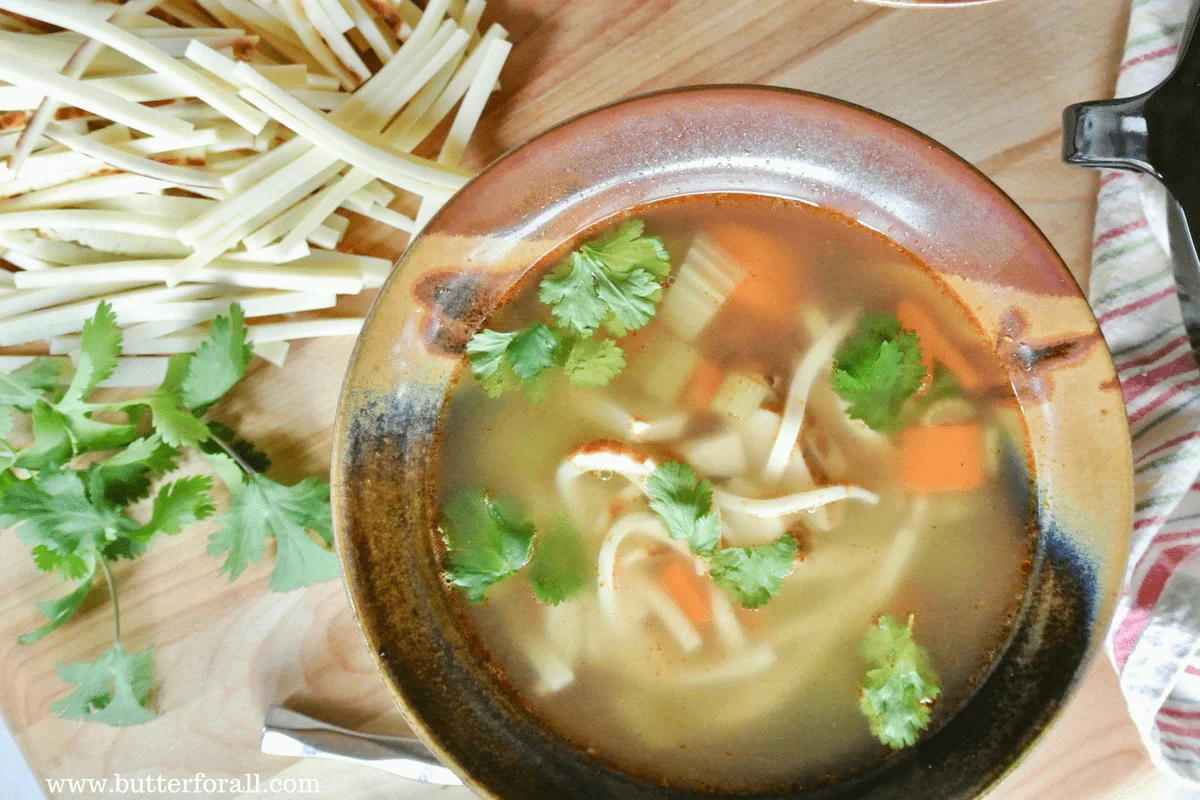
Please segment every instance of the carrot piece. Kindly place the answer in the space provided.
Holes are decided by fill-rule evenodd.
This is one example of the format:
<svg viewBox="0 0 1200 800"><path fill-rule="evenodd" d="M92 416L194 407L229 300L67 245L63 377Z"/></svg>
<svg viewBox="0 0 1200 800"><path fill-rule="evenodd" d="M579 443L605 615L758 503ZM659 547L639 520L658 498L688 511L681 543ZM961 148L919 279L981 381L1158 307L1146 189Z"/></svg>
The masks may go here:
<svg viewBox="0 0 1200 800"><path fill-rule="evenodd" d="M672 560L659 574L658 579L660 584L689 620L696 626L707 624L711 619L712 613L710 604L701 589L697 584L696 575L688 571L679 560Z"/></svg>
<svg viewBox="0 0 1200 800"><path fill-rule="evenodd" d="M969 490L983 485L986 480L983 428L977 424L966 424L910 427L899 434L898 459L901 486L908 491L918 494L929 494L941 492Z"/></svg>
<svg viewBox="0 0 1200 800"><path fill-rule="evenodd" d="M693 371L685 387L682 400L687 408L695 410L703 410L709 407L723 384L725 377L724 371L711 359L703 358Z"/></svg>
<svg viewBox="0 0 1200 800"><path fill-rule="evenodd" d="M780 289L788 284L788 276L796 273L797 267L797 255L781 240L765 232L749 226L735 223L723 223L706 227L706 232L717 247L749 273L735 288L727 301L732 306L736 306L764 321L790 326L794 319L794 303Z"/></svg>
<svg viewBox="0 0 1200 800"><path fill-rule="evenodd" d="M932 378L934 361L940 361L952 373L964 390L973 391L980 389L983 382L978 372L958 349L948 340L932 317L912 301L905 299L898 302L896 308L896 315L902 327L917 334L922 349L922 362L926 367L928 380Z"/></svg>

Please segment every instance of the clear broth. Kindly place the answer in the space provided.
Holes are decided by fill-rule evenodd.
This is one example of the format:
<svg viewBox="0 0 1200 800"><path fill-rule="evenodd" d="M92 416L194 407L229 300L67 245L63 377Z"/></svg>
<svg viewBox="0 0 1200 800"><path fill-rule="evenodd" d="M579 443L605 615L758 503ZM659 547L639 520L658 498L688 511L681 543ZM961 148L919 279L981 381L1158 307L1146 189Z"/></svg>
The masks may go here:
<svg viewBox="0 0 1200 800"><path fill-rule="evenodd" d="M746 791L829 780L876 764L890 753L873 737L859 708L859 690L866 668L857 652L864 633L880 614L917 618L917 640L928 649L943 684L931 728L936 729L964 703L1003 647L1022 596L1033 545L1025 435L1015 398L982 334L926 267L885 237L826 210L776 199L742 195L699 195L638 209L647 231L663 237L677 268L695 234L711 225L741 224L778 243L770 257L749 257L743 290L772 298L769 310L728 302L693 345L723 368L751 367L768 378L781 399L797 361L809 343L799 309L814 308L831 319L868 309L891 309L900 297L915 301L934 317L990 388L975 398L982 418L1002 435L989 445L996 473L981 490L929 495L915 550L889 595L872 603L872 592L899 528L909 519L915 500L898 486L890 445L847 435L826 369L815 385L804 422L840 444L852 481L882 495L878 506L844 502L833 530L802 530L806 557L763 610L739 615L750 643L767 642L778 652L775 664L749 678L707 686L681 686L672 678L683 670L716 669L728 659L710 633L699 651L685 655L652 619L645 622L645 637L632 645L595 624L585 631L584 659L569 687L539 695L525 642L554 628L524 581L508 580L494 586L483 606L462 605L464 623L476 631L485 657L534 716L587 753L637 778L674 787ZM565 388L536 406L515 393L491 401L463 368L447 404L441 430L439 486L444 498L458 488L476 486L517 499L542 530L560 509L553 477L564 456L581 443L614 435L578 409L600 396L648 420L677 410L644 391L647 365L657 365L664 324L659 318L621 341L630 361L624 373L604 389ZM507 331L549 314L536 300L536 284L553 261L539 266L487 324ZM637 670L591 665L586 653L623 650ZM601 504L622 489L620 477L607 481L588 477L589 489ZM587 541L589 556L596 557L602 532ZM669 457L671 442L645 448ZM706 429L702 418L690 430Z"/></svg>

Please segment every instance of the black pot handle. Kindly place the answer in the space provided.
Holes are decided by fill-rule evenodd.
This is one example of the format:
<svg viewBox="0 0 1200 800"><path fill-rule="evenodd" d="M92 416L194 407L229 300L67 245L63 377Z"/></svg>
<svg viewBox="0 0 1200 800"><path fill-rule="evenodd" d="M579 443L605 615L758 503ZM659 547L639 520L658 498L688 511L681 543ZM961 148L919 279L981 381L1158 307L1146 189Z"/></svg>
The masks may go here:
<svg viewBox="0 0 1200 800"><path fill-rule="evenodd" d="M1200 16L1200 0L1194 4L1181 41L1179 58L1171 74L1158 86L1143 94L1134 97L1075 104L1064 110L1063 159L1069 164L1090 167L1130 170L1151 175L1161 181L1181 207L1195 248L1200 251L1200 44L1194 39Z"/></svg>
<svg viewBox="0 0 1200 800"><path fill-rule="evenodd" d="M1063 111L1064 136L1063 143L1063 159L1068 164L1087 167L1132 170L1162 178L1150 162L1148 142L1148 125L1145 115L1145 105L1148 95L1138 97L1073 104Z"/></svg>

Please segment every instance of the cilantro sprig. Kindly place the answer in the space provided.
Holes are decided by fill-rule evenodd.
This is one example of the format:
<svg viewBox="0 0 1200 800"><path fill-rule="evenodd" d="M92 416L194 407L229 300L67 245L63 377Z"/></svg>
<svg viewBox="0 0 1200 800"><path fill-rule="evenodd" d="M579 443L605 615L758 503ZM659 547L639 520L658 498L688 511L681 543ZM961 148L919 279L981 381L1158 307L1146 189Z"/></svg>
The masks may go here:
<svg viewBox="0 0 1200 800"><path fill-rule="evenodd" d="M903 329L895 314L873 311L861 317L856 331L849 336L836 353L832 381L833 389L848 405L848 412L851 417L864 422L873 430L890 434L901 425L903 406L918 390L926 377L926 368L921 362L922 354L917 334Z"/></svg>
<svg viewBox="0 0 1200 800"><path fill-rule="evenodd" d="M932 666L928 651L913 640L915 616L910 615L906 625L891 616L881 616L876 625L869 629L861 645L860 654L870 667L864 679L860 701L861 710L867 718L872 732L886 746L897 750L914 744L919 733L930 724L932 706L940 694L940 681Z"/></svg>
<svg viewBox="0 0 1200 800"><path fill-rule="evenodd" d="M601 327L616 338L647 324L656 312L671 265L661 239L644 235L644 224L639 220L629 220L607 235L587 242L565 258L540 284L539 299L549 307L558 329L535 322L510 333L485 328L474 335L465 348L473 375L492 399L519 388L532 402L542 398L555 375L562 374L571 385L581 387L603 387L625 369L625 354L613 339L595 337Z"/></svg>
<svg viewBox="0 0 1200 800"><path fill-rule="evenodd" d="M464 492L453 498L444 510L442 528L447 549L447 567L444 573L451 584L464 590L472 603L481 603L490 587L497 582L516 573L530 561L535 530L534 525L522 519L510 503L495 500L485 493Z"/></svg>
<svg viewBox="0 0 1200 800"><path fill-rule="evenodd" d="M699 479L690 466L677 462L667 462L658 466L647 482L647 494L650 500L650 506L662 519L671 537L686 541L693 553L702 556L713 555L720 543L720 523L716 511L712 509L712 487L709 481Z"/></svg>
<svg viewBox="0 0 1200 800"><path fill-rule="evenodd" d="M466 344L466 351L473 374L491 398L496 398L513 389L522 388L528 399L535 401L540 398L542 385L560 368L571 386L597 387L606 385L625 368L625 354L613 340L584 339L554 331L544 324L536 323L508 334L484 328Z"/></svg>
<svg viewBox="0 0 1200 800"><path fill-rule="evenodd" d="M114 401L95 401L91 394L116 368L123 340L111 307L103 301L83 327L77 365L68 377L61 359L41 358L0 377L0 432L7 435L17 413L29 414L33 440L21 449L0 438L0 522L29 547L37 567L75 585L65 596L37 605L47 622L18 639L23 645L36 642L65 624L84 604L100 574L107 588L113 615L113 646L91 663L60 664L60 677L78 687L51 708L63 717L121 725L139 724L156 716L148 707L152 651L127 652L120 641L120 609L110 564L140 556L158 537L175 535L214 514L213 479L205 474L166 480L185 448L198 448L230 493L230 506L209 538L209 553L227 556L220 570L235 579L249 563L261 560L268 539L274 538L279 548L267 587L282 592L336 577L327 484L311 478L289 487L264 476L270 460L226 425L210 419L204 413L239 381L252 358L241 308L234 303L227 316L215 318L197 353L172 356L163 383L145 395ZM149 500L149 512L133 512L131 504Z"/></svg>
<svg viewBox="0 0 1200 800"><path fill-rule="evenodd" d="M642 327L655 315L663 284L671 269L669 257L661 238L644 235L644 223L640 220L627 220L607 235L587 242L562 261L540 284L539 298L548 305L560 326L582 335L590 335L603 325L617 336Z"/></svg>
<svg viewBox="0 0 1200 800"><path fill-rule="evenodd" d="M793 534L785 533L774 543L752 547L729 547L715 551L710 558L710 574L713 580L745 608L754 609L761 607L780 591L783 581L794 569L796 555L800 547Z"/></svg>
<svg viewBox="0 0 1200 800"><path fill-rule="evenodd" d="M494 497L482 490L465 490L451 497L444 507L439 525L446 548L445 576L449 583L463 591L471 603L481 604L493 585L516 574L531 563L528 578L536 597L544 603L555 605L569 599L584 589L591 576L591 567L577 532L563 519L539 534L534 524L526 519L513 501Z"/></svg>
<svg viewBox="0 0 1200 800"><path fill-rule="evenodd" d="M689 465L677 462L666 462L658 466L647 482L647 492L651 508L659 515L672 538L686 540L692 553L709 559L709 574L716 584L726 591L734 601L749 609L761 607L780 591L783 581L794 569L799 544L791 534L786 533L773 543L750 547L721 547L720 520L714 507L711 482L699 478Z"/></svg>

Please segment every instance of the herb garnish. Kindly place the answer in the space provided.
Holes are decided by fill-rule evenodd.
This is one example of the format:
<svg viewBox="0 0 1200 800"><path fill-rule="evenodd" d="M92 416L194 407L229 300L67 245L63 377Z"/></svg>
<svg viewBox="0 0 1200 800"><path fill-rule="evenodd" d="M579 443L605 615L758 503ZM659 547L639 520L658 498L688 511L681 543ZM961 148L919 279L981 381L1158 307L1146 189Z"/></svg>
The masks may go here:
<svg viewBox="0 0 1200 800"><path fill-rule="evenodd" d="M526 396L532 399L530 390L540 379L545 380L555 367L561 367L571 385L583 387L602 387L622 371L625 365L624 353L612 340L584 339L558 333L538 322L515 332L506 333L485 329L476 334L465 346L472 372L491 398L495 398L514 388L526 389Z"/></svg>
<svg viewBox="0 0 1200 800"><path fill-rule="evenodd" d="M535 595L543 603L556 605L583 591L592 577L593 570L578 534L566 519L560 519L550 528L538 536L532 558L529 579Z"/></svg>
<svg viewBox="0 0 1200 800"><path fill-rule="evenodd" d="M710 559L710 574L716 584L723 588L746 609L760 608L781 590L783 580L793 571L799 546L792 534L786 533L774 543L753 547L733 547L720 549L713 553Z"/></svg>
<svg viewBox="0 0 1200 800"><path fill-rule="evenodd" d="M7 435L17 410L30 415L33 441L19 450L0 438L0 525L13 528L19 539L30 546L36 566L76 585L70 593L37 606L48 622L18 639L23 644L35 643L65 623L84 604L99 571L107 584L114 618L114 645L91 663L60 664L60 675L78 688L51 708L62 716L120 725L139 724L155 716L146 706L151 678L150 650L130 654L120 645L120 613L109 565L118 559L139 557L158 535L174 535L214 512L211 477L196 474L163 483L154 496L146 522L135 517L128 506L149 496L152 482L174 471L182 447L197 446L229 490L232 503L209 542L210 554L229 553L221 569L235 579L249 562L261 560L267 538L275 537L279 551L267 586L280 592L337 577L337 558L327 549L332 537L327 484L311 478L289 488L261 475L271 462L226 426L200 416L239 381L251 358L242 311L235 303L226 317L216 317L197 353L172 356L163 382L148 395L110 402L90 401L94 388L115 370L123 341L110 305L102 302L82 330L79 361L66 389L60 388L64 362L43 357L0 377L0 420ZM79 456L112 451L105 459L80 464Z"/></svg>
<svg viewBox="0 0 1200 800"><path fill-rule="evenodd" d="M511 503L495 500L486 493L464 491L452 498L443 511L442 530L447 548L447 566L445 573L450 583L464 590L472 603L481 603L490 587L497 582L514 574L528 563L531 557L535 528L533 524L521 519Z"/></svg>
<svg viewBox="0 0 1200 800"><path fill-rule="evenodd" d="M556 320L561 326L587 336L603 325L617 336L642 327L654 316L661 293L661 283L671 270L669 256L660 237L643 236L644 224L641 220L627 220L606 236L588 242L572 253L541 281L539 298L550 306Z"/></svg>
<svg viewBox="0 0 1200 800"><path fill-rule="evenodd" d="M647 488L651 508L661 517L672 538L685 540L694 554L709 558L709 572L715 583L723 588L733 600L750 609L761 607L780 591L783 579L793 570L799 545L792 535L786 533L773 543L750 547L720 547L720 520L712 505L712 487L709 481L699 479L690 466L677 462L666 462L658 466L648 481Z"/></svg>
<svg viewBox="0 0 1200 800"><path fill-rule="evenodd" d="M593 338L601 327L616 338L643 326L655 315L671 265L661 238L643 235L644 225L640 220L628 220L606 236L586 242L568 256L540 283L539 299L550 308L559 330L537 322L508 333L485 328L474 335L465 347L473 375L493 399L520 387L533 402L545 393L547 379L560 369L573 387L604 387L624 369L626 356L614 340Z"/></svg>
<svg viewBox="0 0 1200 800"><path fill-rule="evenodd" d="M931 664L928 652L913 640L914 615L910 615L906 626L891 616L882 616L866 635L861 646L861 656L871 667L864 680L860 702L861 710L868 719L872 733L886 746L897 750L914 744L918 733L928 726L931 718L931 706L940 694L940 681Z"/></svg>
<svg viewBox="0 0 1200 800"><path fill-rule="evenodd" d="M832 380L834 390L849 405L848 416L865 422L872 430L888 433L899 428L904 404L920 387L926 376L926 369L921 362L921 351L917 334L903 330L895 314L872 311L862 317L855 332L843 343L836 354Z"/></svg>
<svg viewBox="0 0 1200 800"><path fill-rule="evenodd" d="M529 577L535 596L542 602L553 605L563 602L584 589L591 576L591 568L577 532L563 519L539 535L533 523L525 520L516 504L510 500L494 498L482 490L458 492L444 507L440 526L447 549L445 575L448 581L465 592L469 601L476 604L482 603L488 590L496 583L515 574L532 562Z"/></svg>
<svg viewBox="0 0 1200 800"><path fill-rule="evenodd" d="M690 466L677 462L667 462L658 466L647 482L647 494L650 499L650 506L662 519L671 537L687 541L692 552L701 556L710 556L720 544L720 523L717 514L712 508L712 487L709 481L699 479Z"/></svg>

